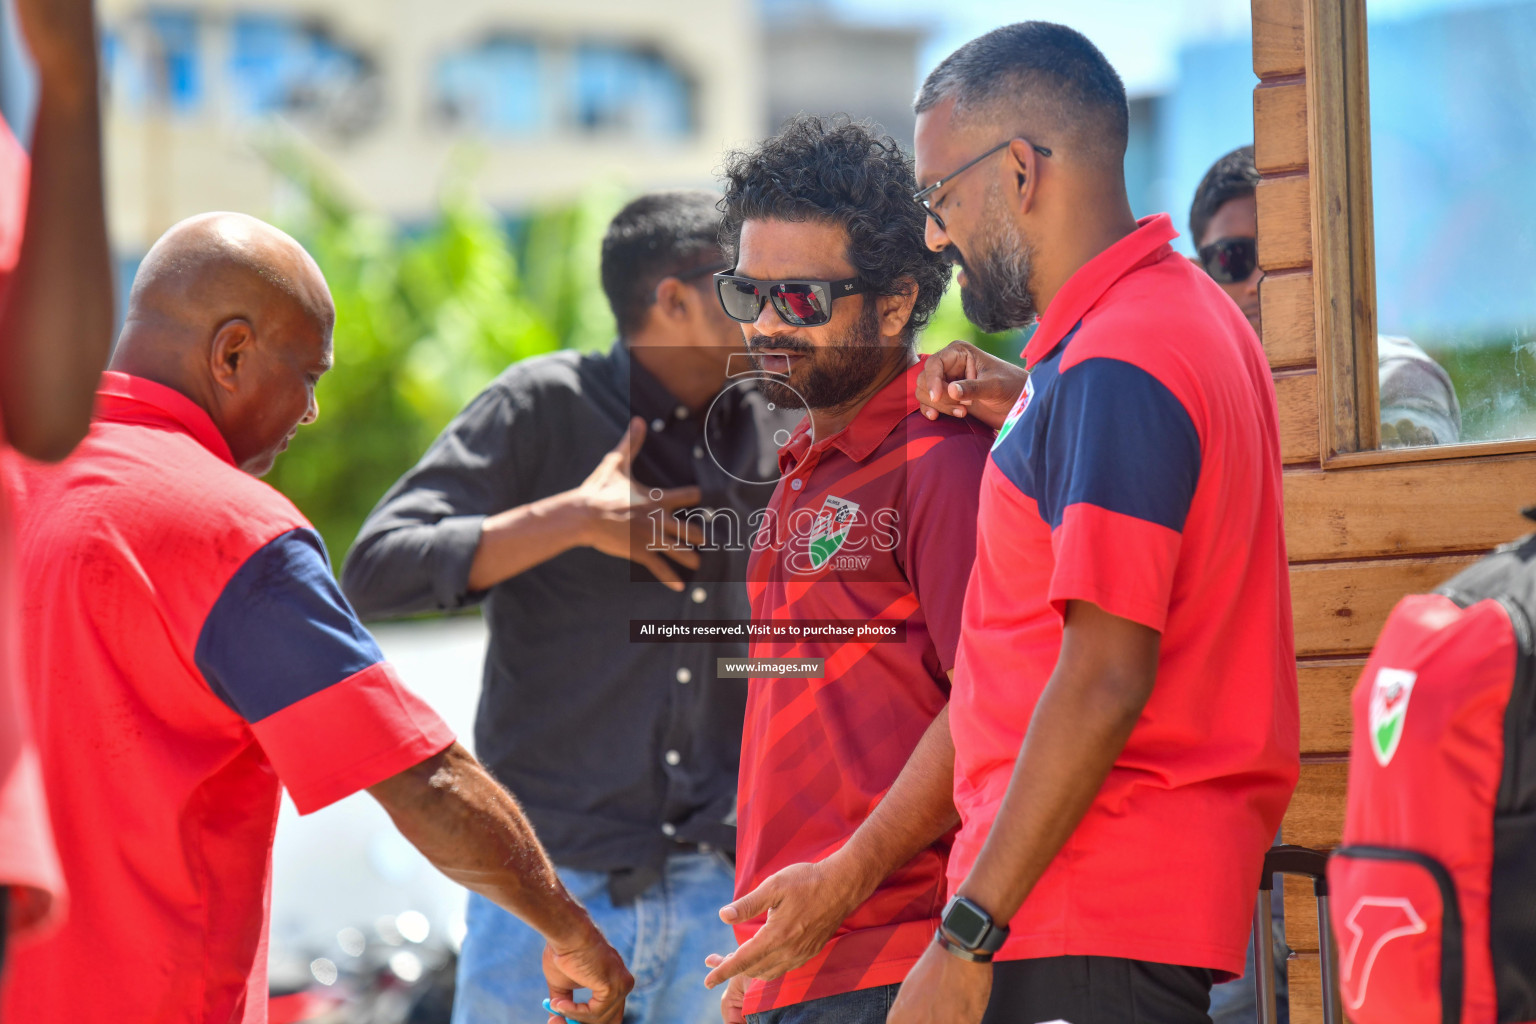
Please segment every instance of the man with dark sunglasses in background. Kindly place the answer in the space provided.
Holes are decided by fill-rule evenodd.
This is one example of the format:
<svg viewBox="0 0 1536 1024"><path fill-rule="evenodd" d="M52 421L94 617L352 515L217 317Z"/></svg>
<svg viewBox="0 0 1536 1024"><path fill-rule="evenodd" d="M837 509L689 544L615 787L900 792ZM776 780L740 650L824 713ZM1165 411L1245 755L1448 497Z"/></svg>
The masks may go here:
<svg viewBox="0 0 1536 1024"><path fill-rule="evenodd" d="M1197 189L1190 210L1190 232L1198 254L1196 261L1240 307L1256 333L1261 334L1260 283L1265 275L1258 265L1256 187L1259 180L1251 144L1225 154L1208 170ZM1461 418L1455 387L1444 369L1410 338L1382 334L1377 337L1381 444L1385 448L1456 443L1460 438Z"/></svg>
<svg viewBox="0 0 1536 1024"><path fill-rule="evenodd" d="M716 678L716 658L745 654L744 642L631 643L631 619L746 619L744 541L719 537L713 525L744 522L767 501L776 472L774 435L794 424L752 388L726 386L733 356L745 363L739 327L722 312L709 275L723 268L716 196L698 191L642 195L616 214L602 242L601 276L621 337L604 353L559 352L513 364L468 406L369 516L343 568L343 588L362 614L378 617L483 605L491 636L475 733L476 752L500 780L515 789L562 879L634 970L636 986L625 1019L643 1024L700 1024L715 1019L718 1002L698 984L701 961L733 938L714 916L732 894L736 783L745 697L740 681ZM486 899L471 896L453 1016L455 1024L545 1024L537 933Z"/></svg>
<svg viewBox="0 0 1536 1024"><path fill-rule="evenodd" d="M950 796L952 756L946 709L964 591L974 554L976 499L992 431L972 421L923 419L915 402L915 337L944 293L949 266L923 245L923 212L911 202L913 167L894 141L859 125L800 114L756 150L727 158L724 237L736 267L716 277L722 306L742 327L770 400L808 411L778 455L782 473L751 555L747 577L754 618L788 630L815 630L829 622L889 625L889 643L847 633L752 642L740 789L737 900L721 910L743 944L732 956L711 956L707 986L729 983L720 1007L727 1024L883 1024L899 983L931 939L943 894L947 836L957 820ZM779 677L760 658L810 659L814 667Z"/></svg>

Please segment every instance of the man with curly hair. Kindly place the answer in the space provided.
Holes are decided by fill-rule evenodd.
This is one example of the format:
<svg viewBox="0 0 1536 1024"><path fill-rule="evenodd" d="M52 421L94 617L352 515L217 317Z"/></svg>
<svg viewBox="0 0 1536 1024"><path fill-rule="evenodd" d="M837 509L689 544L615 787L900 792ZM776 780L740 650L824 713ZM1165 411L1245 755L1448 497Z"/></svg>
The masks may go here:
<svg viewBox="0 0 1536 1024"><path fill-rule="evenodd" d="M944 292L949 264L923 245L923 214L911 201L913 166L894 141L859 125L801 115L757 149L727 159L724 242L735 269L715 276L722 307L739 322L769 399L807 412L778 455L782 473L747 565L753 616L785 631L753 642L739 793L736 900L721 911L742 944L733 955L709 957L708 986L730 981L721 1005L724 1021L775 1024L884 1022L899 983L930 941L943 900L947 837L958 819L951 800L953 754L946 709L965 587L974 555L978 488L993 432L974 421L921 417L913 392L922 362L914 340ZM796 676L763 664L769 657L811 662Z"/></svg>

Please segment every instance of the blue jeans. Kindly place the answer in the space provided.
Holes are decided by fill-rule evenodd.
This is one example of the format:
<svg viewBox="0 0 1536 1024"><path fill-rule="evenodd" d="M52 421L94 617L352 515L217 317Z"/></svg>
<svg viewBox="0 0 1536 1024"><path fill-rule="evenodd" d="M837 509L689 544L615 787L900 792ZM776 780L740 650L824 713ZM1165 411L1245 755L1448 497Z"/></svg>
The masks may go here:
<svg viewBox="0 0 1536 1024"><path fill-rule="evenodd" d="M1210 1015L1214 1024L1252 1024L1257 1021L1256 992L1254 975L1255 947L1250 936L1243 976L1237 979L1213 986L1211 990ZM1276 979L1277 1024L1288 1024L1288 987L1285 966L1289 953L1284 940L1284 924L1282 887L1277 881L1271 897L1271 928L1274 941L1274 964L1270 967Z"/></svg>
<svg viewBox="0 0 1536 1024"><path fill-rule="evenodd" d="M888 985L820 998L754 1014L747 1016L748 1024L884 1024L900 988L899 984Z"/></svg>
<svg viewBox="0 0 1536 1024"><path fill-rule="evenodd" d="M732 929L719 920L718 910L733 900L734 871L719 853L684 853L669 857L664 877L631 904L615 908L608 894L608 873L556 869L566 888L582 903L633 974L636 986L626 1002L624 1024L719 1024L721 990L707 990L703 984L706 955L732 952L736 945ZM548 1018L540 1006L548 993L541 966L544 939L530 927L481 896L469 894L467 930L459 961L452 1024L545 1024Z"/></svg>

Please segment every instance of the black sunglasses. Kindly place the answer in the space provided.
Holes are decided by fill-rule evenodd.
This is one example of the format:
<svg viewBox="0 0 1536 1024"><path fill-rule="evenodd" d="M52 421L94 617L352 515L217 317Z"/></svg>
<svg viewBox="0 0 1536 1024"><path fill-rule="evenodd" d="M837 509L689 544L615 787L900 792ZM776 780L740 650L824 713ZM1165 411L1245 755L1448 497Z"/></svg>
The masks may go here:
<svg viewBox="0 0 1536 1024"><path fill-rule="evenodd" d="M929 197L935 192L961 174L990 156L1011 145L1014 140L1011 138L1000 143L964 164L952 172L939 178L931 184L915 192L912 197L937 224L942 231L945 227L943 220L935 210ZM1023 139L1031 148L1044 157L1051 157L1052 150Z"/></svg>
<svg viewBox="0 0 1536 1024"><path fill-rule="evenodd" d="M1257 265L1257 250L1256 239L1248 237L1222 238L1198 249L1198 258L1203 268L1216 282L1226 285L1235 284L1248 280Z"/></svg>
<svg viewBox="0 0 1536 1024"><path fill-rule="evenodd" d="M722 307L727 315L738 322L754 323L760 315L765 301L769 301L783 322L791 326L818 326L830 321L833 301L841 297L875 291L873 287L856 277L834 281L818 280L794 280L762 281L723 272L713 275Z"/></svg>

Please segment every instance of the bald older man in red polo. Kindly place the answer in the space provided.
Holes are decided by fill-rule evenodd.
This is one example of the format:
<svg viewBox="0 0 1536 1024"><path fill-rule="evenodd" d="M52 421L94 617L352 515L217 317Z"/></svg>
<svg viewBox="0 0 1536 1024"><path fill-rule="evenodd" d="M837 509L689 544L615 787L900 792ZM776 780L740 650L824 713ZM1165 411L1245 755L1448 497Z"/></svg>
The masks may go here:
<svg viewBox="0 0 1536 1024"><path fill-rule="evenodd" d="M547 938L544 965L554 1006L572 1020L614 1024L632 982L618 955L563 887L515 802L460 745L434 713L405 688L338 590L318 534L293 505L258 479L318 411L314 385L331 366L334 311L323 277L307 253L287 236L250 217L214 213L180 223L158 241L141 265L89 436L62 466L17 468L19 568L26 667L56 835L73 901L69 920L53 937L17 951L0 1015L7 1022L112 1021L116 1024L200 1024L266 1021L266 922L272 842L282 787L305 814L366 787L405 834L445 874L522 917ZM577 986L593 990L589 1003L572 1001Z"/></svg>

